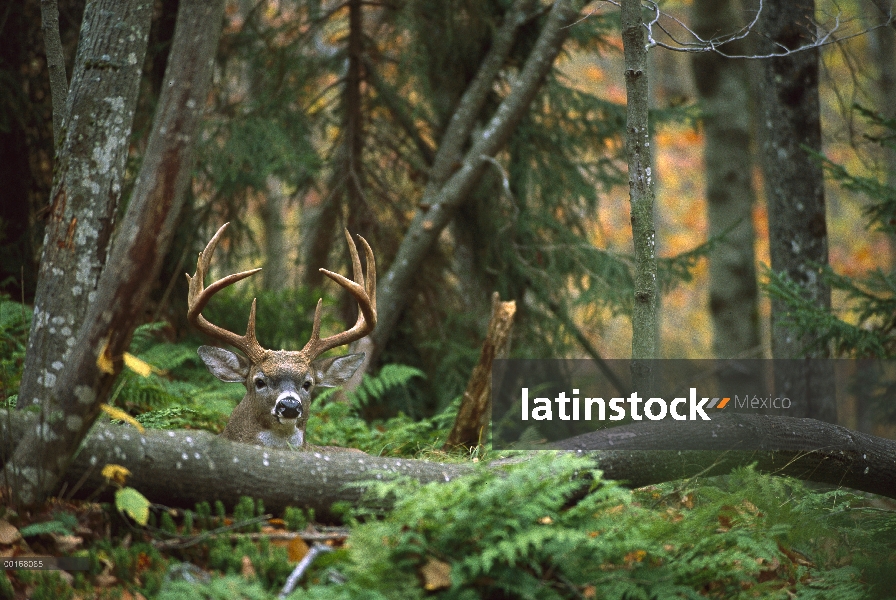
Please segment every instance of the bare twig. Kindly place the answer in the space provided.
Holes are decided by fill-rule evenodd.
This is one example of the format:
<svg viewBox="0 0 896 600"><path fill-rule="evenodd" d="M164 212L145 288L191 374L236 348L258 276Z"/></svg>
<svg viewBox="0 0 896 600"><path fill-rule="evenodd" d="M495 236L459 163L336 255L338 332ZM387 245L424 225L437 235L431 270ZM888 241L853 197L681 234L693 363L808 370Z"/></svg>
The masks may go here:
<svg viewBox="0 0 896 600"><path fill-rule="evenodd" d="M797 53L841 42L867 33L872 30L884 27L896 27L896 17L882 0L872 0L887 20L863 30L838 37L834 35L842 26L842 13L835 14L833 25L827 26L813 21L816 31L814 41L791 49L777 42L777 50L761 54L732 54L720 49L725 45L745 38L754 31L763 9L763 0L760 0L754 16L750 22L733 32L705 39L675 16L662 11L654 0L645 0L643 5L652 11L654 17L643 24L647 32L647 48L659 47L676 52L711 52L727 58L754 59L764 59L787 56ZM681 40L661 22L661 18L669 19L686 32L694 41ZM658 40L656 34L657 29L670 39L671 43ZM621 7L619 0L602 0L610 5Z"/></svg>
<svg viewBox="0 0 896 600"><path fill-rule="evenodd" d="M176 536L166 540L152 543L157 549L181 549L191 547L204 541L221 537L220 534L254 524L268 521L274 516L270 514L266 514L251 519L245 520L192 536Z"/></svg>
<svg viewBox="0 0 896 600"><path fill-rule="evenodd" d="M240 523L191 536L177 536L164 540L153 541L154 547L161 550L180 549L190 547L202 542L224 539L234 542L240 540L259 541L263 539L271 541L289 541L300 539L306 542L344 542L349 536L349 529L340 527L333 528L329 531L299 532L281 531L263 532L226 533L233 530L251 523L260 522L269 519L271 515L266 515L257 519Z"/></svg>
<svg viewBox="0 0 896 600"><path fill-rule="evenodd" d="M285 598L293 591L303 574L310 566L318 555L332 551L332 548L324 545L316 544L311 547L309 551L298 564L287 580L283 588L278 596L280 599Z"/></svg>

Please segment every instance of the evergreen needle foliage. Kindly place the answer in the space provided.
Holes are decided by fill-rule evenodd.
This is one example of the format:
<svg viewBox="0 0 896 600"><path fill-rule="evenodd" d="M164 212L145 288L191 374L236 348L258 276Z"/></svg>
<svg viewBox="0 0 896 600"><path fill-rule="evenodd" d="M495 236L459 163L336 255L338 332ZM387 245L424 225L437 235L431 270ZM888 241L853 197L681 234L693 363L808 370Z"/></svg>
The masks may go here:
<svg viewBox="0 0 896 600"><path fill-rule="evenodd" d="M806 491L799 482L756 474L752 469L742 469L715 485L699 486L685 493L669 485L633 492L603 480L588 459L545 452L500 474L484 468L474 475L450 482L423 485L407 480L373 483L372 504L385 497L395 498L394 509L382 519L370 519L377 511L358 511L355 516L367 520L354 526L347 555L336 565L349 579L344 585L312 585L302 598L534 598L781 598L800 597L853 598L886 597L893 582L892 563L873 565L874 557L893 556L894 541L883 533L896 527L894 513L851 508L860 499L841 492L821 494ZM585 488L588 495L571 505L569 500Z"/></svg>
<svg viewBox="0 0 896 600"><path fill-rule="evenodd" d="M837 355L843 357L890 359L896 357L896 272L886 273L878 269L861 278L837 274L829 265L819 268L820 275L833 289L845 292L846 308L838 315L820 308L810 301L808 293L799 285L781 274L766 270L767 282L764 287L771 297L782 301L789 308L785 323L802 334L811 334L822 348L831 346ZM828 176L847 189L864 194L870 202L865 209L868 229L884 232L891 236L896 235L896 189L875 179L851 174L846 168L831 161L822 156L818 156ZM896 120L884 118L860 107L855 108L873 125L884 132L873 139L891 150L895 150Z"/></svg>

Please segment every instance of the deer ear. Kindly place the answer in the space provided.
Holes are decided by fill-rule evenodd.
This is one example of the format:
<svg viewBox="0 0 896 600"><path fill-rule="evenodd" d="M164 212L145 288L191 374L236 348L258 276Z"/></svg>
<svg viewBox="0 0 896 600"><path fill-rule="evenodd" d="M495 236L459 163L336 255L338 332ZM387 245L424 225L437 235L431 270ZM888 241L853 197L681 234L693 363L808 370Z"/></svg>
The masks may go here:
<svg viewBox="0 0 896 600"><path fill-rule="evenodd" d="M208 346L201 346L198 350L198 354L203 361L210 372L219 379L226 382L244 382L248 376L250 365L247 359L231 351L216 347Z"/></svg>
<svg viewBox="0 0 896 600"><path fill-rule="evenodd" d="M341 384L348 380L362 364L365 357L364 353L353 354L317 360L311 363L312 372L314 373L315 383L317 387L333 387Z"/></svg>

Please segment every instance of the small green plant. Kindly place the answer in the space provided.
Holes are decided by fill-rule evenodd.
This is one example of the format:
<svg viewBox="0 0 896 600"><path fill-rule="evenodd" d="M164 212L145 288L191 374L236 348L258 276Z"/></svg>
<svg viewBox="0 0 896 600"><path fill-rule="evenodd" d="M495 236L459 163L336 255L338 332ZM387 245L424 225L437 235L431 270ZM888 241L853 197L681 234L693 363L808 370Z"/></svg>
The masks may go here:
<svg viewBox="0 0 896 600"><path fill-rule="evenodd" d="M138 326L129 353L150 367L150 373L139 373L129 369L123 369L108 403L134 416L144 427L162 429L187 428L206 429L216 433L222 430L233 407L240 399L239 391L211 376L200 361L196 352L199 342L168 343L157 339L155 333L166 326L162 322Z"/></svg>
<svg viewBox="0 0 896 600"><path fill-rule="evenodd" d="M365 377L366 385L361 385L365 392L351 396L348 403L336 402L324 403L332 392L323 394L315 401L313 416L308 422L307 431L308 439L314 444L357 448L369 453L378 455L383 454L413 456L441 445L451 428L458 406L457 402L452 403L442 412L432 417L415 421L403 413L386 420L378 420L368 423L360 414L364 406L377 400L383 394L407 384L412 378L422 376L421 372L414 368L401 365L385 365L377 377Z"/></svg>
<svg viewBox="0 0 896 600"><path fill-rule="evenodd" d="M387 496L395 501L393 510L377 519L378 509L358 510L348 551L335 566L349 579L343 586L311 585L302 598L529 598L533 599L614 598L777 598L804 597L856 599L888 596L895 566L892 558L873 568L866 561L876 557L893 557L896 544L891 535L896 523L893 513L857 514L850 504L862 500L840 492L825 495L808 491L797 481L766 476L745 468L717 482L681 490L670 484L632 492L604 480L588 459L545 452L502 473L483 468L471 476L444 483L421 484L410 479L373 484L372 506Z"/></svg>
<svg viewBox="0 0 896 600"><path fill-rule="evenodd" d="M35 535L49 534L72 535L73 531L78 525L77 517L65 511L54 511L52 520L31 524L22 528L19 533L24 537L37 536Z"/></svg>
<svg viewBox="0 0 896 600"><path fill-rule="evenodd" d="M12 301L6 295L0 295L0 408L14 407L17 392L20 383L32 313L32 309L17 302Z"/></svg>
<svg viewBox="0 0 896 600"><path fill-rule="evenodd" d="M269 593L257 582L251 582L242 577L233 575L213 579L207 583L197 583L190 581L166 581L157 597L158 600L229 600L235 598L246 600L272 600L273 595Z"/></svg>
<svg viewBox="0 0 896 600"><path fill-rule="evenodd" d="M395 364L387 364L382 367L376 376L365 374L359 387L353 392L351 400L357 407L362 408L368 404L383 399L392 389L405 387L415 377L425 378L425 374L417 368L405 365Z"/></svg>
<svg viewBox="0 0 896 600"><path fill-rule="evenodd" d="M314 513L313 509L306 510L295 507L286 507L283 518L286 528L290 531L300 531L305 529L309 522L313 522L314 518Z"/></svg>
<svg viewBox="0 0 896 600"><path fill-rule="evenodd" d="M17 578L31 590L28 600L70 600L74 598L74 589L62 578L58 572L52 571L17 571Z"/></svg>

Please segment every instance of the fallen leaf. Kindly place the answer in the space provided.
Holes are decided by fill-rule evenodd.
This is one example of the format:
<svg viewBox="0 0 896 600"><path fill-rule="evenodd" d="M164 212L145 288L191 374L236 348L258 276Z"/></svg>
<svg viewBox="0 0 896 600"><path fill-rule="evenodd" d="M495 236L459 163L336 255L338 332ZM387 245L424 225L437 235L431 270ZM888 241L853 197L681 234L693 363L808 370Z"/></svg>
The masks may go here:
<svg viewBox="0 0 896 600"><path fill-rule="evenodd" d="M148 521L150 503L148 499L135 489L130 487L125 487L116 491L115 498L115 503L116 507L119 511L128 515L136 522L145 526Z"/></svg>
<svg viewBox="0 0 896 600"><path fill-rule="evenodd" d="M13 544L22 538L22 537L18 529L6 521L7 520L0 519L0 544L7 545Z"/></svg>
<svg viewBox="0 0 896 600"><path fill-rule="evenodd" d="M287 548L288 560L293 563L297 563L302 560L309 551L309 548L307 544L302 538L297 537L289 541Z"/></svg>
<svg viewBox="0 0 896 600"><path fill-rule="evenodd" d="M69 553L77 549L83 542L83 538L72 535L61 535L52 533L50 534L54 541L57 551L64 553Z"/></svg>
<svg viewBox="0 0 896 600"><path fill-rule="evenodd" d="M99 587L110 587L115 585L118 581L116 577L110 573L104 572L95 576L94 581L95 585Z"/></svg>
<svg viewBox="0 0 896 600"><path fill-rule="evenodd" d="M429 591L434 591L444 589L451 587L451 578L450 580L451 564L431 558L429 558L426 564L420 567L419 572L424 582L424 588Z"/></svg>

